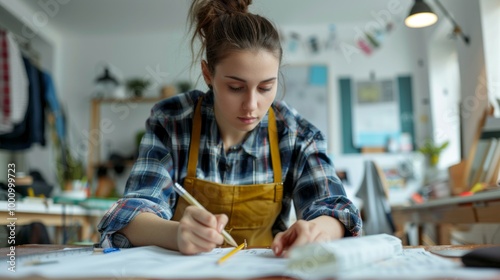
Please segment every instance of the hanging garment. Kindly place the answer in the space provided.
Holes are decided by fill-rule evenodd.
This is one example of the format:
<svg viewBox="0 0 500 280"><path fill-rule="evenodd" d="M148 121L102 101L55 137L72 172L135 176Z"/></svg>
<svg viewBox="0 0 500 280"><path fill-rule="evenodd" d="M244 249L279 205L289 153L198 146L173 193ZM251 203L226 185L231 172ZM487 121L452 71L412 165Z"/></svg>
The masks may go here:
<svg viewBox="0 0 500 280"><path fill-rule="evenodd" d="M29 99L28 85L28 80L25 66L22 59L22 55L18 45L15 41L12 33L0 30L0 134L9 133L13 131L15 125L23 122L27 111Z"/></svg>
<svg viewBox="0 0 500 280"><path fill-rule="evenodd" d="M188 163L188 169L184 184L185 189L210 212L215 214L224 213L230 218L225 228L239 245L246 239L248 246L261 247L270 247L273 240L272 227L281 210L283 193L282 174L276 123L272 107L268 111L269 125L268 132L270 140L271 155L274 177L273 183L240 186L219 184L196 178L196 174L201 126L201 108L202 98L200 98L195 111ZM179 197L172 220L181 220L185 209L189 204L183 199Z"/></svg>
<svg viewBox="0 0 500 280"><path fill-rule="evenodd" d="M51 76L49 73L42 71L41 74L41 78L43 89L45 102L47 107L54 116L55 118L55 125L58 138L61 143L64 142L65 136L66 135L65 128L65 122L61 107L59 102L54 84Z"/></svg>
<svg viewBox="0 0 500 280"><path fill-rule="evenodd" d="M385 181L385 176L375 163L372 161L365 161L364 165L365 169L364 177L360 187L356 194L363 202L361 213L363 221L363 225L364 235L381 234L381 233L394 234L395 228L391 213L391 209L388 200Z"/></svg>
<svg viewBox="0 0 500 280"><path fill-rule="evenodd" d="M31 64L28 58L23 57L23 61L28 75L29 83L29 98L28 107L23 121L15 125L13 131L9 133L0 135L0 149L15 150L25 150L31 147L35 142L45 146L44 123L44 105L43 92L41 91L39 79L39 70Z"/></svg>

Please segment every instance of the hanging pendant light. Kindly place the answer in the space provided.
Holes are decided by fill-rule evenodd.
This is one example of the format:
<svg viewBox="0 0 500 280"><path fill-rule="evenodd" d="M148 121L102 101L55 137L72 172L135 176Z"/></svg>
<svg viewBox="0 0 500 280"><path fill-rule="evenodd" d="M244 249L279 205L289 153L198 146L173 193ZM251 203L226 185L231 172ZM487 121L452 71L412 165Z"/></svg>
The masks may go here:
<svg viewBox="0 0 500 280"><path fill-rule="evenodd" d="M413 7L412 7L408 16L405 20L405 25L411 28L420 28L429 26L437 22L438 18L436 14L432 10L423 0L415 0Z"/></svg>

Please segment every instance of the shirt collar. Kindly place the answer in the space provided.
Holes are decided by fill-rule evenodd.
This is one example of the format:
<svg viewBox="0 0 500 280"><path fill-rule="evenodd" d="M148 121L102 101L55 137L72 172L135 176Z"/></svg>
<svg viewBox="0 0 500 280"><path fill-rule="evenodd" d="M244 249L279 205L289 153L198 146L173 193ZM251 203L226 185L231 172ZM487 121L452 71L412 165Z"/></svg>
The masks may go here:
<svg viewBox="0 0 500 280"><path fill-rule="evenodd" d="M269 141L268 132L268 114L266 114L259 124L249 133L247 137L242 144L242 149L248 154L256 158L258 157L262 150L261 149L264 144L264 141Z"/></svg>
<svg viewBox="0 0 500 280"><path fill-rule="evenodd" d="M242 142L241 147L243 151L252 156L257 158L260 153L260 149L264 143L264 141L268 141L269 137L267 137L268 133L268 114L266 114L258 125L247 135L246 139ZM210 122L211 131L217 131L217 134L213 135L209 137L213 143L211 144L219 146L220 142L220 138L215 118L214 107L214 100L213 91L209 90L206 94L203 102L206 107L207 113L210 115L211 123ZM269 143L266 144L270 145Z"/></svg>

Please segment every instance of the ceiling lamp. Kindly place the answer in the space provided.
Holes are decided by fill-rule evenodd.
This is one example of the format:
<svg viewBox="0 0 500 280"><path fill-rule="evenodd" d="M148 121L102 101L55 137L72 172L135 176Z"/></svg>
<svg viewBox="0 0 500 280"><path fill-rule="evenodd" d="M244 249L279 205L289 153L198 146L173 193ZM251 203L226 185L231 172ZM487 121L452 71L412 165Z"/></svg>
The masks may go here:
<svg viewBox="0 0 500 280"><path fill-rule="evenodd" d="M408 16L405 20L405 25L412 28L419 28L429 26L435 23L438 19L438 17L423 0L416 0ZM443 15L451 21L453 25L453 30L452 32L454 37L461 37L467 46L470 42L470 37L463 33L462 29L451 15L446 9L440 2L439 0L435 0L435 2L441 11Z"/></svg>
<svg viewBox="0 0 500 280"><path fill-rule="evenodd" d="M405 25L411 28L420 28L429 26L437 22L438 18L436 14L432 10L423 0L415 0L413 7L412 7L408 16L405 20Z"/></svg>

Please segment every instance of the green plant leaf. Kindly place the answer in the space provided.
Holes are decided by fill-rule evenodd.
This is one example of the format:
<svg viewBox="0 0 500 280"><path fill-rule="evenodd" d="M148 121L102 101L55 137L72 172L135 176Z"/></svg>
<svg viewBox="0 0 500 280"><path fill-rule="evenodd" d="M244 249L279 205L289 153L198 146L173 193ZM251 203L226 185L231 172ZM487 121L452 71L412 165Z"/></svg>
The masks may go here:
<svg viewBox="0 0 500 280"><path fill-rule="evenodd" d="M418 151L425 155L431 156L438 155L445 149L449 146L449 141L446 141L440 144L437 144L433 141L429 139L418 149Z"/></svg>

